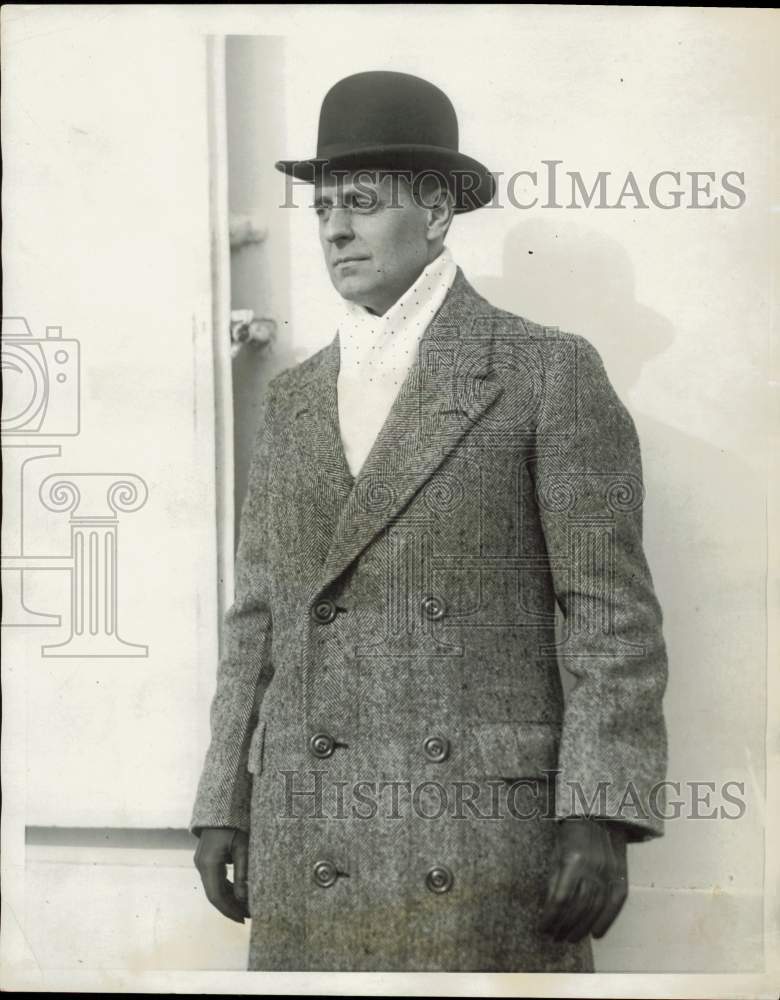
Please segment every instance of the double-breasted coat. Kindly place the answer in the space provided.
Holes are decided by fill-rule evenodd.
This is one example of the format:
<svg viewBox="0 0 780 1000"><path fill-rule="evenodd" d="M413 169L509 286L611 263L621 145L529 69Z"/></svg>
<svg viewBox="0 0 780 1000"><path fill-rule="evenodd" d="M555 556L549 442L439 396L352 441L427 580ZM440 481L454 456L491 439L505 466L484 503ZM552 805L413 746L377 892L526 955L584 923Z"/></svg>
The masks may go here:
<svg viewBox="0 0 780 1000"><path fill-rule="evenodd" d="M442 306L420 341L419 354L356 481L350 474L341 444L337 412L338 340L270 382L241 519L233 604L226 616L208 749L189 828L232 826L249 832L250 969L444 971L592 970L590 943L556 943L538 927L553 856L556 817L577 814L623 817L638 840L662 833L657 789L666 767L666 736L662 711L667 665L661 613L642 546L642 478L639 446L633 421L612 387L596 350L583 337L544 327L496 308L477 295L460 270ZM574 677L564 700L559 664Z"/></svg>

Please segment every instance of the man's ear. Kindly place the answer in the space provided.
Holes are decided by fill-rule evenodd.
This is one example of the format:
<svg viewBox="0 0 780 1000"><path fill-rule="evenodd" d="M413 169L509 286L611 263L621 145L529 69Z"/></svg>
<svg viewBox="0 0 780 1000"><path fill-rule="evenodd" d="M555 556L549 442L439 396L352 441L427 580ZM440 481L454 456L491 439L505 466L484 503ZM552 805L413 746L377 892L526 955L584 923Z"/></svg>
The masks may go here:
<svg viewBox="0 0 780 1000"><path fill-rule="evenodd" d="M442 188L438 197L433 205L427 209L428 215L428 238L432 241L439 239L444 239L450 226L454 212L454 200L450 190Z"/></svg>

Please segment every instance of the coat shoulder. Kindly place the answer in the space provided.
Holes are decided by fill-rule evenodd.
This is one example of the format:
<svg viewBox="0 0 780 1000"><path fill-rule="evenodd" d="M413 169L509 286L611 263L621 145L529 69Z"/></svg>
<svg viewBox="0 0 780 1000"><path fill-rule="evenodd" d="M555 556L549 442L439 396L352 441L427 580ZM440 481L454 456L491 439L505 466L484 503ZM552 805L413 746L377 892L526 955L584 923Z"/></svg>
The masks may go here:
<svg viewBox="0 0 780 1000"><path fill-rule="evenodd" d="M520 350L522 356L535 370L547 404L545 408L569 413L577 398L581 402L587 398L596 400L603 411L620 412L626 421L631 419L617 395L606 371L601 354L592 342L582 334L537 321L526 315L512 312L495 305L478 293L468 282L464 282L471 333L491 344L492 351L502 343L511 351Z"/></svg>
<svg viewBox="0 0 780 1000"><path fill-rule="evenodd" d="M268 394L284 399L294 392L303 391L314 378L321 374L323 369L338 363L338 351L336 342L332 341L302 361L287 368L275 375L268 383Z"/></svg>
<svg viewBox="0 0 780 1000"><path fill-rule="evenodd" d="M564 342L576 348L592 354L597 352L592 342L582 335L556 326L542 323L526 315L509 311L492 303L478 292L469 282L464 280L465 291L469 300L469 312L472 318L472 324L488 323L493 330L507 334L514 334L538 342L554 344Z"/></svg>
<svg viewBox="0 0 780 1000"><path fill-rule="evenodd" d="M269 383L269 389L282 390L300 386L308 382L311 376L315 374L332 348L331 343L303 360L281 371L272 378Z"/></svg>

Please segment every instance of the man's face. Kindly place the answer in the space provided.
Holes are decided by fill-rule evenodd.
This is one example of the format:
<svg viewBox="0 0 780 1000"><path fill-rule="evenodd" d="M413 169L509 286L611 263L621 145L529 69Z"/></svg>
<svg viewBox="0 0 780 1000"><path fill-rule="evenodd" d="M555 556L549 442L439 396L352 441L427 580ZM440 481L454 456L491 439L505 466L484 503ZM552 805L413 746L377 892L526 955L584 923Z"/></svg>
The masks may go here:
<svg viewBox="0 0 780 1000"><path fill-rule="evenodd" d="M429 213L423 204L416 203L410 185L398 175L363 170L335 179L327 179L315 189L315 207L319 220L319 235L331 281L342 297L381 315L410 287L435 253L429 231Z"/></svg>

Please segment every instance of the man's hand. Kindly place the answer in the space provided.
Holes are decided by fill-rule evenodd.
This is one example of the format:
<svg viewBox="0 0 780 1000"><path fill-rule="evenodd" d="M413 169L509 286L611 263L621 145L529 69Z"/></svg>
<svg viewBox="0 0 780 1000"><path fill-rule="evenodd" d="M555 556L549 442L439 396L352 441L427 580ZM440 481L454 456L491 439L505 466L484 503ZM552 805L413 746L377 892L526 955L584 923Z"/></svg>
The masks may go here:
<svg viewBox="0 0 780 1000"><path fill-rule="evenodd" d="M249 916L247 879L248 875L248 836L244 831L232 828L203 828L194 857L194 863L199 872L208 899L220 912L230 919L242 923ZM227 864L232 861L234 868L234 882L230 882L227 877Z"/></svg>
<svg viewBox="0 0 780 1000"><path fill-rule="evenodd" d="M577 817L565 819L559 823L555 860L548 885L548 891L540 927L557 941L577 942L590 933L596 938L602 937L615 920L628 895L626 833L619 823L603 823L594 819Z"/></svg>

